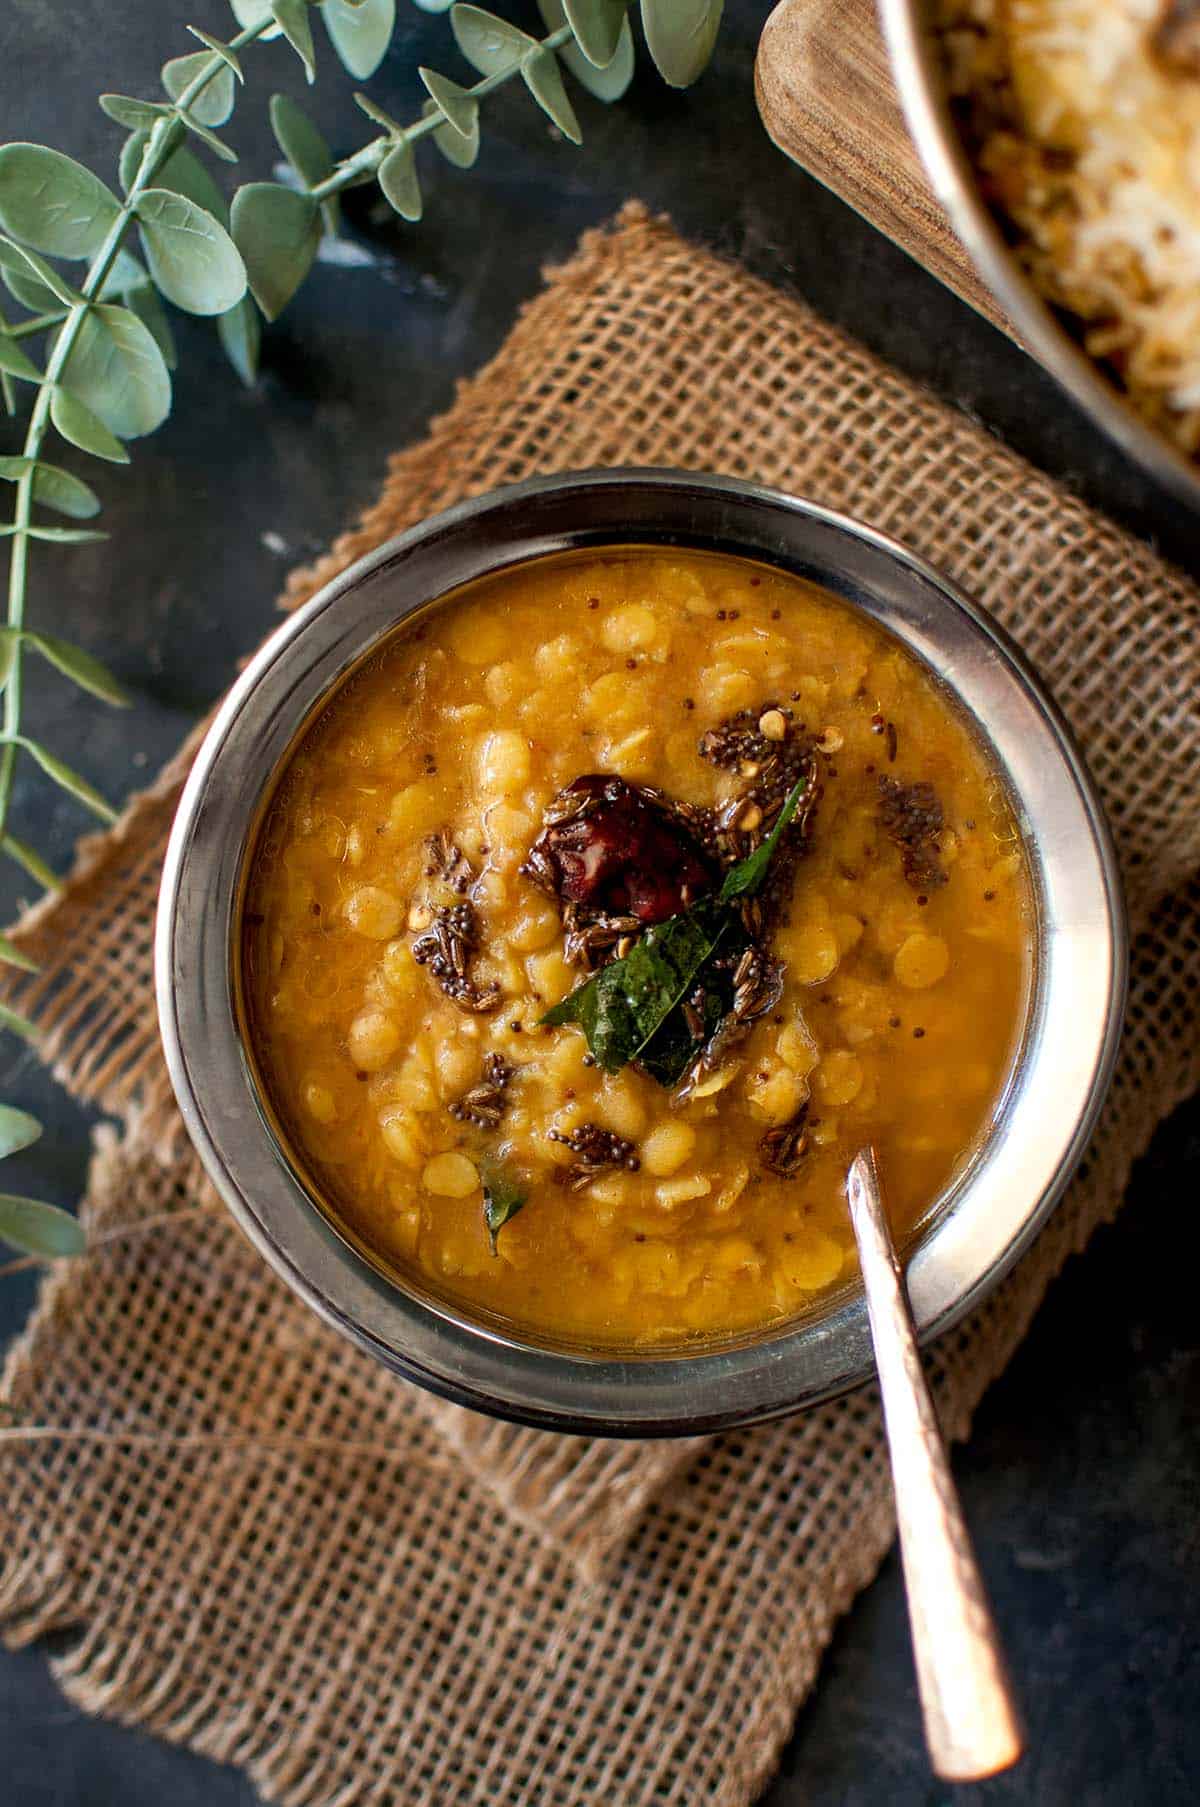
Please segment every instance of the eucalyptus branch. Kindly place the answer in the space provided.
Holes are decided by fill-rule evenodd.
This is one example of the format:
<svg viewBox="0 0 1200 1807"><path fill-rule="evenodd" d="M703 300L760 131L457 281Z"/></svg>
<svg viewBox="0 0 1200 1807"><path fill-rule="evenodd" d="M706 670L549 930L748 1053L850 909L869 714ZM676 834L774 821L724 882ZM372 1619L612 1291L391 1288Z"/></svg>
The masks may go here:
<svg viewBox="0 0 1200 1807"><path fill-rule="evenodd" d="M9 665L4 695L2 746L0 753L0 842L6 831L21 726L23 637L28 575L28 547L38 463L50 421L52 401L93 302L98 298L124 240L136 218L137 202L179 144L191 108L226 65L222 56L213 52L179 96L172 112L159 118L150 131L137 174L90 265L76 302L70 307L54 342L29 420L21 456L28 462L16 485L7 611ZM115 820L115 812L80 781L74 792L103 819ZM268 21L244 29L228 47L234 51L262 36Z"/></svg>
<svg viewBox="0 0 1200 1807"><path fill-rule="evenodd" d="M326 200L360 181L364 174L374 174L398 143L413 144L453 123L440 106L434 105L418 120L403 127L387 120L387 130L338 164L333 173L310 190L314 200ZM523 72L523 61L518 58L509 65L481 78L478 82L460 91L461 99L475 104ZM549 54L574 41L574 31L565 24L541 39L532 41L539 52ZM379 109L357 94L356 101L372 118L387 119ZM577 140L577 126L566 134ZM566 130L561 118L556 123Z"/></svg>
<svg viewBox="0 0 1200 1807"><path fill-rule="evenodd" d="M67 319L70 310L64 308L37 315L7 327L7 337L19 340L26 337L35 336L41 332L54 329Z"/></svg>
<svg viewBox="0 0 1200 1807"><path fill-rule="evenodd" d="M192 123L190 111L240 48L265 35L270 18L247 26L230 44L204 57L173 103L151 126L135 176L90 261L77 294L40 259L13 246L28 272L25 293L64 300L66 307L39 312L4 336L11 341L45 332L55 333L29 418L16 475L3 658L4 699L0 754L0 844L39 880L53 882L53 875L37 856L6 832L18 751L25 748L45 772L104 820L115 820L115 812L87 782L22 733L23 654L30 643L81 686L112 701L124 701L118 686L89 655L25 631L30 539L35 537L101 538L85 530L37 528L32 511L37 498L84 519L99 509L89 489L78 480L40 461L61 383L87 321L100 317L94 312L142 202ZM33 1254L65 1255L77 1252L85 1242L77 1219L41 1201L0 1193L0 1238ZM65 405L55 425L79 446L121 462L128 457L118 438L77 398ZM0 1156L30 1146L41 1134L41 1124L28 1113L0 1104ZM9 350L2 361L8 374L37 376L36 366ZM10 1009L1 1009L0 1024L29 1038L33 1025ZM13 944L0 937L0 959L22 967L33 964ZM158 224L167 237L158 253L170 255L170 227ZM19 224L24 218L25 193L15 199ZM50 226L51 250L62 248ZM18 227L17 239L37 236ZM245 288L244 270L240 272L238 296Z"/></svg>
<svg viewBox="0 0 1200 1807"><path fill-rule="evenodd" d="M79 450L115 464L130 461L125 442L156 430L170 410L174 344L163 300L189 313L214 317L225 352L246 383L256 380L261 315L272 321L304 282L325 234L337 233L337 198L349 187L375 180L397 214L415 222L424 205L414 148L427 138L458 169L470 168L480 151L480 103L519 75L533 100L569 140L580 142L580 127L562 78L564 69L595 97L611 103L626 91L634 70L631 0L537 0L546 31L539 39L470 3L449 7L456 47L479 78L468 87L425 67L418 70L428 96L420 117L403 126L362 93L354 98L382 132L336 164L321 134L290 98L275 94L270 104L271 127L294 175L292 183L249 182L229 202L187 141L233 163L237 154L214 130L230 117L243 76L240 53L256 41L282 36L315 80L314 9L345 69L362 82L380 65L393 33L396 0L229 0L240 30L227 42L189 25L203 48L172 59L161 70L165 99L103 94L101 109L129 133L120 156L121 199L93 172L53 149L23 142L0 146L0 279L28 317L11 324L0 311L0 399L14 412L14 382L36 388L20 454L0 457L0 482L13 485L13 517L0 525L0 538L10 539L6 621L0 625L0 849L48 890L58 881L36 850L15 839L8 826L19 753L105 822L115 819L107 800L23 728L24 655L33 651L87 692L113 704L126 701L116 680L89 653L27 625L31 542L82 543L106 537L90 528L45 524L34 512L45 507L78 522L97 515L101 501L83 479L42 457L50 428ZM714 47L723 0L636 0L647 50L667 83L686 87L701 73ZM83 1237L75 1218L40 1202L0 1193L0 1239L37 1256L77 1253ZM31 1145L42 1128L30 1115L0 1103L0 1158ZM34 1025L0 1002L0 1026L32 1039ZM0 964L32 966L19 947L0 935ZM78 286L50 259L86 264ZM44 339L42 369L23 347ZM136 226L145 264L126 248Z"/></svg>

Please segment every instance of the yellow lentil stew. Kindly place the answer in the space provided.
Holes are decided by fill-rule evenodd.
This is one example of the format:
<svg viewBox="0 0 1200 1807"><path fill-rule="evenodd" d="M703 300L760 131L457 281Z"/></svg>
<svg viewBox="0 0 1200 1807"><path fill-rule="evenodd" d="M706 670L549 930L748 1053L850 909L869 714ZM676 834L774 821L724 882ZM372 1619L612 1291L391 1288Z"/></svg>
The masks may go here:
<svg viewBox="0 0 1200 1807"><path fill-rule="evenodd" d="M897 1232L910 1232L969 1158L1001 1101L1024 1024L1034 927L1028 872L1005 790L982 746L938 682L895 638L836 598L790 575L723 555L632 548L529 562L422 612L355 673L300 740L269 808L249 865L243 915L246 1030L276 1119L324 1209L387 1271L478 1317L583 1346L672 1345L761 1327L803 1312L856 1274L843 1186L849 1159L868 1140L878 1148Z"/></svg>

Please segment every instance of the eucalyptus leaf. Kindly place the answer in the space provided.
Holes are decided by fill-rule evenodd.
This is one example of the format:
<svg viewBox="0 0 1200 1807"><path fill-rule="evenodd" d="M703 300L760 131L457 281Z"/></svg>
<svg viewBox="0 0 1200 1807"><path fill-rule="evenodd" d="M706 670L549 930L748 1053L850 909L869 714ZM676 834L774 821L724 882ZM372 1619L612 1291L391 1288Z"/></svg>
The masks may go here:
<svg viewBox="0 0 1200 1807"><path fill-rule="evenodd" d="M189 118L211 128L225 123L233 111L236 95L235 75L228 66L219 66L208 78L204 86L186 106ZM213 57L203 50L173 58L164 65L161 72L163 86L176 104L198 78L213 68Z"/></svg>
<svg viewBox="0 0 1200 1807"><path fill-rule="evenodd" d="M616 55L626 15L626 0L563 0L565 14L584 57L596 68L606 68Z"/></svg>
<svg viewBox="0 0 1200 1807"><path fill-rule="evenodd" d="M223 227L227 227L229 206L226 197L208 169L186 146L180 146L155 175L154 186L181 195L208 213Z"/></svg>
<svg viewBox="0 0 1200 1807"><path fill-rule="evenodd" d="M316 80L315 54L308 12L308 0L271 0L271 10L285 37L300 59L304 67L307 81L310 85Z"/></svg>
<svg viewBox="0 0 1200 1807"><path fill-rule="evenodd" d="M8 936L0 934L0 962L11 965L28 972L36 972L40 970L39 963L23 949L17 946Z"/></svg>
<svg viewBox="0 0 1200 1807"><path fill-rule="evenodd" d="M404 137L404 128L384 109L369 96L356 92L353 97L355 103L363 113L392 137L399 138Z"/></svg>
<svg viewBox="0 0 1200 1807"><path fill-rule="evenodd" d="M439 124L435 126L432 135L435 144L445 158L456 167L469 168L477 161L480 143L480 132L477 120L470 134L465 136L442 116ZM430 99L423 104L423 116L440 115L440 108Z"/></svg>
<svg viewBox="0 0 1200 1807"><path fill-rule="evenodd" d="M563 63L586 90L603 102L612 103L624 94L633 78L635 63L633 36L627 15L619 33L617 49L611 62L602 68L597 68L572 41L560 47L556 53ZM549 31L556 31L566 22L562 0L538 0L539 10Z"/></svg>
<svg viewBox="0 0 1200 1807"><path fill-rule="evenodd" d="M54 465L39 462L34 475L33 494L35 502L75 519L87 519L99 514L101 507L100 499L87 483L74 474Z"/></svg>
<svg viewBox="0 0 1200 1807"><path fill-rule="evenodd" d="M13 1106L0 1103L0 1160L31 1146L42 1135L42 1126L36 1117ZM25 965L25 960L5 937L0 937L0 962Z"/></svg>
<svg viewBox="0 0 1200 1807"><path fill-rule="evenodd" d="M415 4L422 10L428 13L435 14L442 13L448 10L454 0L414 0Z"/></svg>
<svg viewBox="0 0 1200 1807"><path fill-rule="evenodd" d="M483 76L496 76L512 72L536 45L537 41L511 23L471 4L460 3L452 6L450 15L453 34L460 50L468 62Z"/></svg>
<svg viewBox="0 0 1200 1807"><path fill-rule="evenodd" d="M149 130L134 130L122 146L118 162L118 176L123 191L127 194L137 175L146 146L149 141ZM155 179L163 186L169 185L162 182L162 170Z"/></svg>
<svg viewBox="0 0 1200 1807"><path fill-rule="evenodd" d="M63 154L43 146L20 142L0 147L0 225L15 237L48 254L83 260L96 255L119 216L119 204L106 185L88 169Z"/></svg>
<svg viewBox="0 0 1200 1807"><path fill-rule="evenodd" d="M105 822L111 824L117 820L117 813L100 793L84 778L40 743L28 736L19 735L0 735L0 743L13 744L26 750L47 776Z"/></svg>
<svg viewBox="0 0 1200 1807"><path fill-rule="evenodd" d="M172 110L166 103L149 102L138 98L112 93L100 95L98 103L102 111L117 123L131 130L148 132L161 117Z"/></svg>
<svg viewBox="0 0 1200 1807"><path fill-rule="evenodd" d="M321 15L335 52L346 70L357 80L366 80L375 72L383 60L392 37L395 24L395 0L360 0L360 4L352 4L350 0L323 0Z"/></svg>
<svg viewBox="0 0 1200 1807"><path fill-rule="evenodd" d="M479 103L475 97L455 82L422 65L418 70L419 77L431 98L450 125L462 139L478 138Z"/></svg>
<svg viewBox="0 0 1200 1807"><path fill-rule="evenodd" d="M275 184L253 183L238 189L231 208L231 232L244 260L249 287L268 321L276 318L300 286L315 257L320 238L320 219L317 204L309 197Z"/></svg>
<svg viewBox="0 0 1200 1807"><path fill-rule="evenodd" d="M37 1026L26 1017L5 1005L0 1004L0 1029L14 1033L29 1041L37 1041L39 1033Z"/></svg>
<svg viewBox="0 0 1200 1807"><path fill-rule="evenodd" d="M269 113L272 130L281 151L306 187L312 188L326 179L333 169L333 158L325 138L303 111L287 95L275 94L270 100Z"/></svg>
<svg viewBox="0 0 1200 1807"><path fill-rule="evenodd" d="M392 207L408 221L418 221L422 212L422 201L413 148L407 140L401 139L385 158L378 172L380 188Z"/></svg>
<svg viewBox="0 0 1200 1807"><path fill-rule="evenodd" d="M153 186L182 195L210 214L224 227L228 222L228 202L207 167L185 146L179 146L157 171ZM137 134L128 140L121 159L120 178L127 193L137 172L146 140L145 134Z"/></svg>
<svg viewBox="0 0 1200 1807"><path fill-rule="evenodd" d="M600 70L591 64L573 44L564 45L558 53L565 65L587 91L607 105L620 99L630 87L635 71L635 54L633 33L627 16L623 24L616 53L610 64Z"/></svg>
<svg viewBox="0 0 1200 1807"><path fill-rule="evenodd" d="M185 126L223 160L229 162L238 162L237 152L216 134L212 129L195 119L192 114L185 112L180 117Z"/></svg>
<svg viewBox="0 0 1200 1807"><path fill-rule="evenodd" d="M87 1247L83 1228L75 1217L55 1206L36 1200L9 1194L0 1194L0 1240L27 1254L49 1258L60 1258L82 1254Z"/></svg>
<svg viewBox="0 0 1200 1807"><path fill-rule="evenodd" d="M148 273L136 257L122 247L117 252L97 296L98 300L120 300L134 287L149 285L150 280Z"/></svg>
<svg viewBox="0 0 1200 1807"><path fill-rule="evenodd" d="M663 79L671 86L683 89L696 81L707 65L716 42L723 10L723 0L640 0L642 24L648 50Z"/></svg>
<svg viewBox="0 0 1200 1807"><path fill-rule="evenodd" d="M245 385L251 388L256 381L261 337L261 322L259 313L251 298L247 294L234 307L218 317L217 326L221 343L229 360Z"/></svg>
<svg viewBox="0 0 1200 1807"><path fill-rule="evenodd" d="M224 61L239 83L244 81L244 75L239 58L230 45L200 29L190 24L184 28Z"/></svg>
<svg viewBox="0 0 1200 1807"><path fill-rule="evenodd" d="M147 328L158 346L168 370L173 370L177 367L178 359L174 340L166 313L154 287L148 281L133 286L124 293L125 304L134 312Z"/></svg>
<svg viewBox="0 0 1200 1807"><path fill-rule="evenodd" d="M148 329L129 309L103 303L87 311L62 374L62 385L84 404L120 440L152 433L166 417L171 407L171 381L162 353Z"/></svg>
<svg viewBox="0 0 1200 1807"><path fill-rule="evenodd" d="M176 188L185 196L191 189L171 173L177 157L186 157L194 170L199 170L208 192L220 198L220 191L203 164L198 162L189 150L184 150L184 140L188 135L182 119L174 119L172 129L177 135L177 140L166 153L166 161L160 164L154 176L154 188ZM151 137L147 132L130 132L117 159L117 178L125 193L129 193L141 170L141 161ZM208 206L208 202L199 200L199 195L192 195L193 201L199 202L199 206Z"/></svg>
<svg viewBox="0 0 1200 1807"><path fill-rule="evenodd" d="M276 140L296 175L307 189L315 187L333 173L334 161L328 144L318 129L289 97L277 93L270 102L270 119ZM337 194L325 198L319 203L326 233L336 236L341 221Z"/></svg>
<svg viewBox="0 0 1200 1807"><path fill-rule="evenodd" d="M116 707L127 707L131 699L116 679L99 660L71 643L56 637L25 631L20 635L23 641L39 653L54 667L83 690Z"/></svg>
<svg viewBox="0 0 1200 1807"><path fill-rule="evenodd" d="M24 275L31 281L37 281L56 298L68 306L80 305L83 300L81 293L64 279L59 272L34 251L0 238L0 265L4 269L6 284L13 275ZM34 311L43 311L40 303Z"/></svg>
<svg viewBox="0 0 1200 1807"><path fill-rule="evenodd" d="M525 58L522 63L522 75L529 91L542 109L569 140L577 144L582 141L582 134L575 114L565 90L559 64L552 50L540 49Z"/></svg>
<svg viewBox="0 0 1200 1807"><path fill-rule="evenodd" d="M182 309L200 315L220 314L234 305L246 290L246 270L234 241L211 214L180 193L151 187L139 195L134 206L151 275L163 295Z"/></svg>
<svg viewBox="0 0 1200 1807"><path fill-rule="evenodd" d="M28 356L15 341L0 332L0 369L19 379L35 383L42 382L42 374Z"/></svg>
<svg viewBox="0 0 1200 1807"><path fill-rule="evenodd" d="M276 140L294 172L307 189L314 188L333 172L334 160L326 140L315 125L289 97L277 93L270 102L270 120ZM332 195L321 201L321 211L326 231L333 236L338 232L340 217L338 198Z"/></svg>
<svg viewBox="0 0 1200 1807"><path fill-rule="evenodd" d="M253 28L262 24L272 18L270 0L230 0L231 8L240 27L244 30ZM272 23L261 35L258 42L268 42L280 35L278 26Z"/></svg>
<svg viewBox="0 0 1200 1807"><path fill-rule="evenodd" d="M4 833L0 838L0 850L19 865L46 890L53 892L62 887L60 878L36 850L10 833Z"/></svg>
<svg viewBox="0 0 1200 1807"><path fill-rule="evenodd" d="M41 314L56 311L59 306L59 298L38 278L30 274L26 268L18 265L11 267L0 265L0 276L9 292L19 304L33 314Z"/></svg>
<svg viewBox="0 0 1200 1807"><path fill-rule="evenodd" d="M87 484L71 473L53 465L22 456L0 457L0 480L17 481L29 470L33 469L33 496L35 501L76 519L88 519L99 513L101 505L99 499Z"/></svg>
<svg viewBox="0 0 1200 1807"><path fill-rule="evenodd" d="M12 378L7 372L0 368L0 397L3 401L6 412L11 417L16 413L16 394Z"/></svg>
<svg viewBox="0 0 1200 1807"><path fill-rule="evenodd" d="M68 390L56 385L51 397L50 412L52 423L62 437L81 449L110 462L124 464L129 463L129 453L121 442L86 404Z"/></svg>

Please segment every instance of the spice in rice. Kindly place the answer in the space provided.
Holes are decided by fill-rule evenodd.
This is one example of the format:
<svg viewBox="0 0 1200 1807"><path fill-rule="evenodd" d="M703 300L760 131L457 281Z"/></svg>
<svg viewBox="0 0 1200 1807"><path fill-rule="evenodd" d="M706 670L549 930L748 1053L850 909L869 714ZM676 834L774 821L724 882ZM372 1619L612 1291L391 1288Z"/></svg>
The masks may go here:
<svg viewBox="0 0 1200 1807"><path fill-rule="evenodd" d="M1011 237L1018 257L1041 294L1075 323L1085 348L1108 371L1143 416L1193 458L1200 457L1200 10L1193 0L933 0L932 19L939 36L952 106L985 194Z"/></svg>

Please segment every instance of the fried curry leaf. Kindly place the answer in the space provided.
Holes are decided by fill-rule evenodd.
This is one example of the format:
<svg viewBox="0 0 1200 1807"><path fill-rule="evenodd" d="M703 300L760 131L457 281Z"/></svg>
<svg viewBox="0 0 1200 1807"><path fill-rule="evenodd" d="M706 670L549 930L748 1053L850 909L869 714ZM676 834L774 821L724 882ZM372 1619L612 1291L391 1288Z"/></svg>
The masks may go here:
<svg viewBox="0 0 1200 1807"><path fill-rule="evenodd" d="M728 970L720 973L707 963L697 975L697 982L704 984L704 995L698 1013L700 1027L698 1034L681 1007L671 1011L641 1053L639 1063L646 1073L667 1089L676 1086L711 1039L730 1009L733 988Z"/></svg>
<svg viewBox="0 0 1200 1807"><path fill-rule="evenodd" d="M731 925L729 915L702 906L649 929L623 959L615 959L540 1019L547 1026L576 1022L583 1030L591 1051L602 1070L611 1074L643 1055L668 1019L688 994L702 968L711 957Z"/></svg>
<svg viewBox="0 0 1200 1807"><path fill-rule="evenodd" d="M719 894L720 902L727 902L756 892L762 884L781 838L813 782L812 775L807 769L797 780L785 800L769 833L755 850L733 866L726 875Z"/></svg>
<svg viewBox="0 0 1200 1807"><path fill-rule="evenodd" d="M484 1217L493 1256L497 1255L497 1239L500 1229L519 1212L527 1201L528 1193L523 1183L517 1176L497 1162L482 1164L481 1175L483 1189Z"/></svg>
<svg viewBox="0 0 1200 1807"><path fill-rule="evenodd" d="M706 1046L731 1006L733 989L727 972L713 958L719 948L724 954L746 941L737 909L728 907L760 888L782 837L814 781L807 769L792 787L771 830L759 847L729 870L716 900L709 900L646 931L626 956L611 961L539 1019L544 1026L578 1025L602 1071L613 1074L634 1060L664 1087L677 1084L702 1048ZM702 991L698 1022L683 1006L698 985Z"/></svg>
<svg viewBox="0 0 1200 1807"><path fill-rule="evenodd" d="M539 1026L560 1026L573 1023L578 1025L583 1031L589 1047L593 1052L600 1009L600 980L603 973L597 973L544 1014L539 1020ZM624 964L614 960L613 965Z"/></svg>

